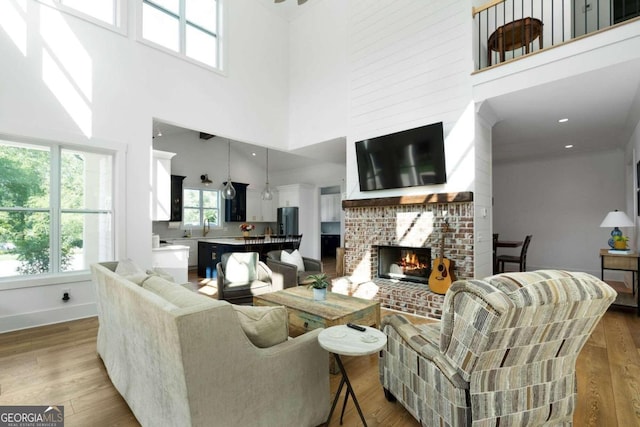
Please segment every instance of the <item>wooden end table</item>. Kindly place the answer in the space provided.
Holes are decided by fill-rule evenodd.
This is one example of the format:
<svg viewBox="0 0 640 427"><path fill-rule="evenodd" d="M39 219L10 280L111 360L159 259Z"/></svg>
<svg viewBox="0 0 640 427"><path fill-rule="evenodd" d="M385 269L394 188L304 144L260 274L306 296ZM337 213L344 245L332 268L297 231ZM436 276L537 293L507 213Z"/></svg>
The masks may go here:
<svg viewBox="0 0 640 427"><path fill-rule="evenodd" d="M333 401L331 409L328 417L326 423L328 425L343 387L346 383L346 388L340 420L340 424L342 425L344 413L349 395L351 395L352 399L364 426L367 427L367 424L346 371L339 355L354 356L363 356L378 352L386 345L387 340L386 335L377 329L366 327L363 332L350 328L344 325L340 325L323 330L318 336L318 341L321 347L332 353L342 375L340 383Z"/></svg>
<svg viewBox="0 0 640 427"><path fill-rule="evenodd" d="M543 23L539 19L528 17L507 23L497 28L491 35L488 40L487 46L488 66L492 66L492 50L499 53L500 62L505 62L505 52L515 50L524 47L527 54L530 50L529 46L537 37L539 40L539 48L543 49Z"/></svg>
<svg viewBox="0 0 640 427"><path fill-rule="evenodd" d="M640 254L633 252L628 254L622 253L612 253L607 249L600 249L601 267L601 280L606 282L618 292L618 296L615 300L614 305L635 307L637 311L637 315L640 316L640 294L639 290L640 274ZM610 280L604 280L604 270L615 270L632 272L632 289L630 290L626 287L624 283Z"/></svg>

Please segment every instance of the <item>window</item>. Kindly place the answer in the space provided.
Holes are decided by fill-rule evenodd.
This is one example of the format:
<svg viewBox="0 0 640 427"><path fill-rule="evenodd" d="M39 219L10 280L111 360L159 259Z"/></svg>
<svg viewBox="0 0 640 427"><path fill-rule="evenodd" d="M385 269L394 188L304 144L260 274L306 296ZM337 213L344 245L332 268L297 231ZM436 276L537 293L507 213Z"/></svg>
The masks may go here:
<svg viewBox="0 0 640 427"><path fill-rule="evenodd" d="M109 260L114 258L113 235L113 207L112 187L113 156L109 154L71 149L57 145L45 146L5 140L0 140L0 278L24 275L53 274L88 270L91 263Z"/></svg>
<svg viewBox="0 0 640 427"><path fill-rule="evenodd" d="M142 37L147 40L186 57L205 64L215 68L219 68L219 53L218 14L219 0L143 0L142 17Z"/></svg>
<svg viewBox="0 0 640 427"><path fill-rule="evenodd" d="M124 9L123 4L124 0L38 0L46 4L51 4L63 11L82 17L88 17L92 20L96 20L100 23L105 23L114 27L121 27L121 22L120 15Z"/></svg>
<svg viewBox="0 0 640 427"><path fill-rule="evenodd" d="M210 226L215 227L219 226L219 209L220 203L218 190L184 188L183 193L183 225L186 227L195 227L204 226L204 220L208 219Z"/></svg>

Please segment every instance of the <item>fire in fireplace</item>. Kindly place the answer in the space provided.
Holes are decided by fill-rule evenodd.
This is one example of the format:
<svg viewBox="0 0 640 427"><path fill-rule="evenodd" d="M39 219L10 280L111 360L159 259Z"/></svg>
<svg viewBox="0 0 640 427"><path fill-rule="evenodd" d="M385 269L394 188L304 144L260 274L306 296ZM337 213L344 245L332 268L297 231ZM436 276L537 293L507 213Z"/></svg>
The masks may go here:
<svg viewBox="0 0 640 427"><path fill-rule="evenodd" d="M428 279L431 271L431 249L426 247L386 246L381 245L377 246L378 252L378 277L392 279L396 279L421 283L428 283Z"/></svg>

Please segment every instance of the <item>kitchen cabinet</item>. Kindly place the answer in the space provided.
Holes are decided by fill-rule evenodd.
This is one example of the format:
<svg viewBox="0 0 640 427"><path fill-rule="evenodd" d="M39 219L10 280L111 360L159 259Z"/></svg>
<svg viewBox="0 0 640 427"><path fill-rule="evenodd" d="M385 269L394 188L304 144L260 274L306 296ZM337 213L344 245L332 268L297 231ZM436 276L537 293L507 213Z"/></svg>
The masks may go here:
<svg viewBox="0 0 640 427"><path fill-rule="evenodd" d="M327 234L323 234L321 237L321 257L335 257L337 248L340 246L340 235Z"/></svg>
<svg viewBox="0 0 640 427"><path fill-rule="evenodd" d="M236 191L236 196L232 199L225 199L225 222L245 222L247 217L247 188L248 184L233 182L232 183Z"/></svg>
<svg viewBox="0 0 640 427"><path fill-rule="evenodd" d="M253 221L261 221L262 214L261 212L260 193L258 190L247 188L246 195L246 220L250 222Z"/></svg>
<svg viewBox="0 0 640 427"><path fill-rule="evenodd" d="M168 221L171 217L171 160L175 155L175 153L153 150L152 171L152 191L151 216L153 221Z"/></svg>
<svg viewBox="0 0 640 427"><path fill-rule="evenodd" d="M193 239L174 239L167 241L175 245L186 246L189 248L188 267L196 267L198 263L198 250L197 240Z"/></svg>
<svg viewBox="0 0 640 427"><path fill-rule="evenodd" d="M261 200L261 204L262 220L264 222L277 222L277 211L276 207L277 193L274 192L274 197L270 200Z"/></svg>
<svg viewBox="0 0 640 427"><path fill-rule="evenodd" d="M205 278L212 278L217 265L220 259L220 255L218 253L218 245L213 243L202 241L197 241L198 249L198 258L197 269L198 277Z"/></svg>
<svg viewBox="0 0 640 427"><path fill-rule="evenodd" d="M186 177L185 176L171 175L171 210L170 221L182 222L183 202L183 181Z"/></svg>
<svg viewBox="0 0 640 427"><path fill-rule="evenodd" d="M270 200L262 200L260 191L253 189L247 188L247 193L246 197L247 203L247 209L246 220L250 222L252 221L257 222L276 222L276 210L274 206L274 199Z"/></svg>
<svg viewBox="0 0 640 427"><path fill-rule="evenodd" d="M341 213L341 194L325 194L321 196L321 222L339 222Z"/></svg>
<svg viewBox="0 0 640 427"><path fill-rule="evenodd" d="M291 185L278 186L278 207L293 207L300 206L300 194L301 190L300 185L295 184Z"/></svg>

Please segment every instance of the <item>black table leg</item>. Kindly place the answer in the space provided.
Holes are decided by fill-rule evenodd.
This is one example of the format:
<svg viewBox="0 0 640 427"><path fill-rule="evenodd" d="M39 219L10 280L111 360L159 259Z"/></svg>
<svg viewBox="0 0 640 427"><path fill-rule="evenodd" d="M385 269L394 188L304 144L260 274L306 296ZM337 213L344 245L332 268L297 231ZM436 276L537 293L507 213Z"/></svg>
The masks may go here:
<svg viewBox="0 0 640 427"><path fill-rule="evenodd" d="M327 426L329 423L331 418L341 391L344 384L347 386L340 419L340 426L343 422L343 417L345 409L349 394L350 394L358 412L362 421L364 426L367 427L366 421L349 380L345 369L338 354L334 353L334 357L336 362L337 363L342 375L342 378L335 396L326 424Z"/></svg>

